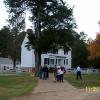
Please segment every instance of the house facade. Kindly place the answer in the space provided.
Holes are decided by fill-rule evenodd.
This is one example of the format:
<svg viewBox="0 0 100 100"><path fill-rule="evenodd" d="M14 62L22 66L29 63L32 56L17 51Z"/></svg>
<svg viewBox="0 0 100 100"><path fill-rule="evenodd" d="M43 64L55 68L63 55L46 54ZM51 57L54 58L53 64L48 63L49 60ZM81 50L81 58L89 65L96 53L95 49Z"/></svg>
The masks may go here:
<svg viewBox="0 0 100 100"><path fill-rule="evenodd" d="M41 66L47 65L49 67L54 67L56 65L64 66L66 69L71 68L71 51L69 51L65 53L63 49L57 49L59 50L55 53L49 53L41 54ZM34 49L30 50L31 51L27 50L27 48L25 46L28 41L27 34L22 44L21 49L21 68L30 68L35 67L35 60Z"/></svg>

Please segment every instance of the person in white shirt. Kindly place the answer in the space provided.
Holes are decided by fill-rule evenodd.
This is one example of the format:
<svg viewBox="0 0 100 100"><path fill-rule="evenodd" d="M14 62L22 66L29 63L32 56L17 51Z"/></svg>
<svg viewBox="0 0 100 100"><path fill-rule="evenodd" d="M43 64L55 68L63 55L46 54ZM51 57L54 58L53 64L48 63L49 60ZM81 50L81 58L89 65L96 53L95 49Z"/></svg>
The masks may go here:
<svg viewBox="0 0 100 100"><path fill-rule="evenodd" d="M59 82L63 82L63 79L65 71L63 67L59 66L57 66L57 81Z"/></svg>
<svg viewBox="0 0 100 100"><path fill-rule="evenodd" d="M76 71L76 79L82 79L81 73L81 69L78 65Z"/></svg>
<svg viewBox="0 0 100 100"><path fill-rule="evenodd" d="M64 74L66 71L64 67L62 65L61 68L61 82L63 82Z"/></svg>

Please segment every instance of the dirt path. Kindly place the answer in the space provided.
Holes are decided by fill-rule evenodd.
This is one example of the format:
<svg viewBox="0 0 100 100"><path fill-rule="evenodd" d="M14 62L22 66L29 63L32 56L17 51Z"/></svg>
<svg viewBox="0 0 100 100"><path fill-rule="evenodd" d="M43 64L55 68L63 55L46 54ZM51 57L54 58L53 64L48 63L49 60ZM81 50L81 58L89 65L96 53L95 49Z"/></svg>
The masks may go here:
<svg viewBox="0 0 100 100"><path fill-rule="evenodd" d="M10 100L100 100L100 99L91 99L90 96L91 98L91 93L87 93L86 91L81 89L77 89L72 86L67 82L65 81L62 83L57 83L53 82L53 78L51 75L50 78L47 80L40 80L39 78L39 81L38 85L35 89L30 95L22 97L18 97Z"/></svg>

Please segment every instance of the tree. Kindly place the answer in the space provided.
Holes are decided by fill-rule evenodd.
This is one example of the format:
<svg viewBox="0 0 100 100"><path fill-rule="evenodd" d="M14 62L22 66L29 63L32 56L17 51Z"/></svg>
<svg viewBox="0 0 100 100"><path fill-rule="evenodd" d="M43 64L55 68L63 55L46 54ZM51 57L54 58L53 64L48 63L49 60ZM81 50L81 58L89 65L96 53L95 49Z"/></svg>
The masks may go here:
<svg viewBox="0 0 100 100"><path fill-rule="evenodd" d="M25 14L24 12L23 14L24 8L23 4L22 7L21 5L18 1L18 3L16 3L16 0L15 1L9 0L4 0L4 2L8 10L7 10L9 14L8 20L11 34L12 34L12 38L11 36L12 40L12 43L10 43L11 45L10 44L11 48L9 49L13 48L13 52L9 52L13 61L13 66L14 70L16 66L16 61L17 61L19 54L18 56L19 52L19 49L20 47L18 39L18 35L21 30L24 29L25 23L25 18L24 20ZM21 7L19 7L20 5Z"/></svg>
<svg viewBox="0 0 100 100"><path fill-rule="evenodd" d="M7 48L8 54L11 58L13 62L13 67L16 63L16 62L20 62L21 60L21 45L24 38L26 34L26 32L22 31L24 32L20 32L17 37L17 42L18 40L17 44L18 42L17 47L17 52L15 46L15 41L13 36L11 32L9 37L10 39L8 42L8 46L7 44L8 47ZM16 58L16 61L15 60ZM14 68L15 68L15 67L14 66Z"/></svg>
<svg viewBox="0 0 100 100"><path fill-rule="evenodd" d="M28 32L28 37L29 41L26 46L29 48L31 46L33 48L35 48L41 51L41 53L44 53L45 51L45 53L54 49L57 49L61 47L67 50L69 50L69 46L71 46L73 42L74 37L72 33L71 35L71 32L65 29L58 29L60 30L52 29L47 29L43 31L42 30L42 35L37 39L35 36L35 35L31 29L28 29L27 34Z"/></svg>
<svg viewBox="0 0 100 100"><path fill-rule="evenodd" d="M91 66L93 66L97 68L100 68L99 65L100 67L100 61L99 63L100 59L100 35L98 34L97 33L96 39L91 41L89 44L87 48L89 52L88 60L91 61Z"/></svg>
<svg viewBox="0 0 100 100"><path fill-rule="evenodd" d="M5 26L0 30L0 56L5 57L9 57L7 56L11 57L12 60L12 62L15 57L17 60L18 61L20 61L21 53L21 45L24 38L26 34L27 33L23 32L19 33L18 37L19 45L18 43L19 47L18 50L16 51L18 51L16 55L15 52L14 44L15 46L14 42L13 35L10 30L9 27Z"/></svg>
<svg viewBox="0 0 100 100"><path fill-rule="evenodd" d="M88 67L88 54L87 47L86 38L86 34L84 32L80 32L80 34L78 34L76 33L75 37L76 37L75 41L72 47L72 63L73 67L77 67L75 66L80 65L82 67Z"/></svg>
<svg viewBox="0 0 100 100"><path fill-rule="evenodd" d="M10 31L8 27L4 26L0 31L0 56L4 57L8 57L8 49L7 51L8 46L8 42L10 39L9 34L10 36Z"/></svg>
<svg viewBox="0 0 100 100"><path fill-rule="evenodd" d="M32 16L30 17L30 21L33 23L34 27L34 32L33 32L29 30L28 29L29 37L29 47L31 44L31 47L35 49L36 66L37 72L39 69L39 67L41 63L41 52L42 54L41 47L44 50L40 45L41 43L40 41L44 39L41 39L45 37L44 34L48 37L50 38L51 37L50 35L52 34L46 35L46 32L53 33L51 32L59 33L56 35L57 39L56 37L56 42L54 40L50 46L53 47L54 47L60 44L61 45L65 46L66 44L67 48L70 44L69 39L67 42L63 41L63 39L59 38L59 36L63 36L60 34L62 33L66 30L66 33L70 32L71 34L72 32L72 30L76 25L74 21L73 14L72 16L73 9L69 7L62 1L64 0L20 0L22 1L16 0L4 0L6 1L6 5L9 5L10 8L16 8L20 9L25 8L23 11L22 9L20 14L24 12L26 11L24 10L29 10L31 12ZM35 34L30 34L30 33L34 33ZM44 43L50 44L47 42ZM57 36L58 34L60 35L58 36ZM73 36L72 34L71 36ZM62 37L64 38L64 36ZM54 34L53 35L55 36Z"/></svg>

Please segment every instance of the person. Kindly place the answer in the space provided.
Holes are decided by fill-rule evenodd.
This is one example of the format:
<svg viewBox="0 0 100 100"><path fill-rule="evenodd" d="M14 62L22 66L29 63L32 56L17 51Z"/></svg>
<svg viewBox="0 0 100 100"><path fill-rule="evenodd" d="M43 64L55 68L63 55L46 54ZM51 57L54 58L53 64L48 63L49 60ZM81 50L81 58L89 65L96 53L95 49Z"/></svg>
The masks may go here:
<svg viewBox="0 0 100 100"><path fill-rule="evenodd" d="M64 67L62 66L61 65L61 70L60 75L61 73L60 77L60 81L63 82L64 74L66 72Z"/></svg>
<svg viewBox="0 0 100 100"><path fill-rule="evenodd" d="M57 66L55 65L54 69L53 69L55 82L57 81Z"/></svg>
<svg viewBox="0 0 100 100"><path fill-rule="evenodd" d="M61 77L62 71L60 66L57 66L57 82L61 82Z"/></svg>
<svg viewBox="0 0 100 100"><path fill-rule="evenodd" d="M43 76L43 80L45 80L49 77L48 73L48 69L47 66L44 66L42 69Z"/></svg>
<svg viewBox="0 0 100 100"><path fill-rule="evenodd" d="M76 73L76 79L82 79L81 73L81 69L80 66L77 66Z"/></svg>

